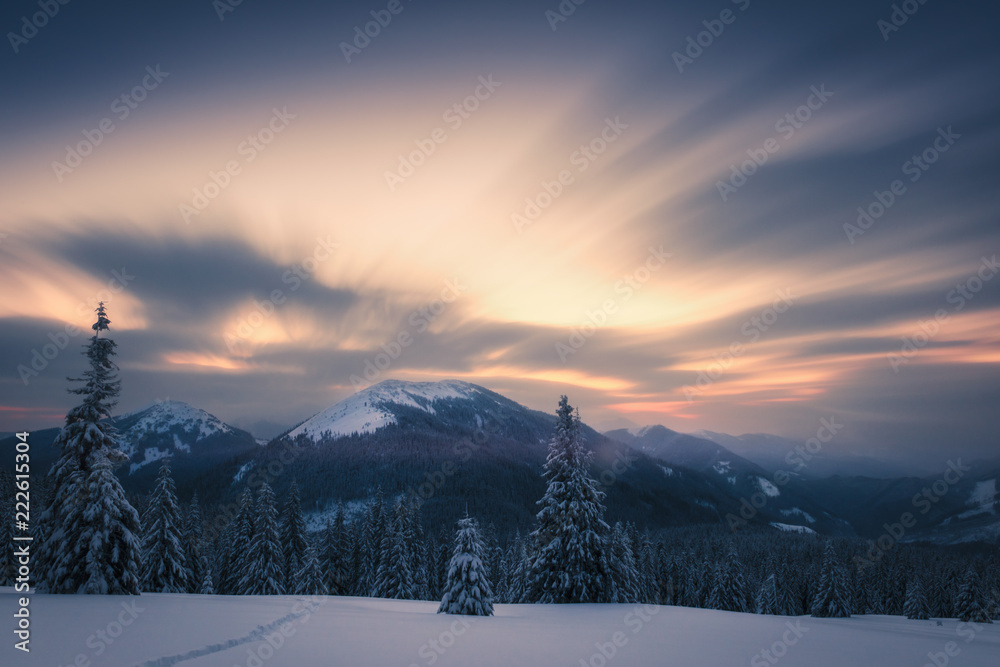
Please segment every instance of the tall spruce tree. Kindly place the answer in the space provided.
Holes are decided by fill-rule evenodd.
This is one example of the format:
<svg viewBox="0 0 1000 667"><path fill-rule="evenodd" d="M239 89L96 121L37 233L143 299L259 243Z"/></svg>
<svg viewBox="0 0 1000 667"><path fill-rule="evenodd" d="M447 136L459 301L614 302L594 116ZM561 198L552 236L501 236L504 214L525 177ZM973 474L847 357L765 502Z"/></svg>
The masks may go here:
<svg viewBox="0 0 1000 667"><path fill-rule="evenodd" d="M117 434L109 419L121 389L113 357L117 354L115 341L100 334L109 329L110 322L103 302L98 305L94 334L85 351L90 365L83 378L70 380L84 384L69 391L83 397L82 402L67 413L65 425L53 444L59 455L49 473L52 495L50 504L41 517L43 540L40 550L41 587L51 593L139 594L141 569L140 519L134 508L128 501L113 470L129 458L119 448Z"/></svg>
<svg viewBox="0 0 1000 667"><path fill-rule="evenodd" d="M240 498L238 513L236 517L227 527L225 536L220 545L222 555L221 562L223 566L218 585L220 593L231 595L242 595L247 593L242 587L243 572L249 568L247 560L254 535L254 502L252 493L249 488L245 488Z"/></svg>
<svg viewBox="0 0 1000 667"><path fill-rule="evenodd" d="M169 458L165 458L161 464L157 480L143 518L144 533L143 550L143 573L142 582L143 590L151 592L172 593L187 592L189 581L185 550L182 540L183 529L180 509L177 502L174 480L171 476Z"/></svg>
<svg viewBox="0 0 1000 667"><path fill-rule="evenodd" d="M405 501L401 498L396 504L389 530L385 531L382 539L380 565L378 570L372 595L378 597L397 599L415 599L414 581L411 569L412 557L410 551L411 545L407 539L408 516L409 512Z"/></svg>
<svg viewBox="0 0 1000 667"><path fill-rule="evenodd" d="M742 563L736 551L735 544L730 546L725 560L719 564L709 598L708 604L709 608L729 611L744 612L748 611L748 601L746 581Z"/></svg>
<svg viewBox="0 0 1000 667"><path fill-rule="evenodd" d="M208 567L205 552L203 522L197 494L195 493L187 510L183 535L185 558L188 574L188 593L199 593Z"/></svg>
<svg viewBox="0 0 1000 667"><path fill-rule="evenodd" d="M980 579L974 567L969 567L957 594L955 601L955 612L959 620L964 622L985 623L992 623L987 607L983 602L984 597Z"/></svg>
<svg viewBox="0 0 1000 667"><path fill-rule="evenodd" d="M639 574L633 552L632 544L621 522L616 522L612 530L609 540L608 570L611 588L608 594L608 601L616 603L629 603L638 602L640 596L638 584Z"/></svg>
<svg viewBox="0 0 1000 667"><path fill-rule="evenodd" d="M296 595L327 595L328 591L320 565L320 561L316 549L310 545L306 549L303 555L303 565L292 577L294 584L294 591Z"/></svg>
<svg viewBox="0 0 1000 667"><path fill-rule="evenodd" d="M269 485L265 482L259 490L253 526L253 535L245 562L245 568L241 574L240 585L242 595L274 595L284 593L284 578L282 569L283 553L279 540L277 514L274 494Z"/></svg>
<svg viewBox="0 0 1000 667"><path fill-rule="evenodd" d="M850 597L845 576L841 567L834 548L832 542L827 541L824 551L818 586L811 603L811 616L816 617L839 618L851 616L850 603Z"/></svg>
<svg viewBox="0 0 1000 667"><path fill-rule="evenodd" d="M364 596L371 596L375 587L381 561L383 536L389 527L389 523L382 489L378 488L374 497L367 507L363 528L362 546L360 545L362 557L359 563L360 568L359 577L359 589L358 594Z"/></svg>
<svg viewBox="0 0 1000 667"><path fill-rule="evenodd" d="M541 509L537 515L537 528L531 535L533 542L532 560L528 576L527 593L529 601L545 603L568 603L601 602L606 600L610 584L604 550L608 526L603 520L603 493L588 471L592 456L584 448L581 438L579 415L575 414L566 396L562 396L558 407L556 431L550 442L543 475L547 483L547 491L539 503Z"/></svg>
<svg viewBox="0 0 1000 667"><path fill-rule="evenodd" d="M911 579L907 588L906 599L903 611L907 618L913 620L926 620L930 618L930 611L928 603L920 578L915 575Z"/></svg>
<svg viewBox="0 0 1000 667"><path fill-rule="evenodd" d="M767 576L762 582L757 594L755 602L755 612L758 614L773 615L778 615L782 613L779 608L776 578L773 573Z"/></svg>
<svg viewBox="0 0 1000 667"><path fill-rule="evenodd" d="M459 520L454 549L449 565L445 591L437 613L484 616L493 616L492 592L490 583L486 575L486 569L482 560L483 546L475 519L467 517Z"/></svg>
<svg viewBox="0 0 1000 667"><path fill-rule="evenodd" d="M333 595L349 595L351 590L351 583L349 579L350 563L350 557L348 541L346 532L344 508L342 502L338 502L333 518L328 521L324 533L321 560L321 566L329 593Z"/></svg>
<svg viewBox="0 0 1000 667"><path fill-rule="evenodd" d="M309 545L306 535L307 531L301 508L300 496L297 483L294 479L291 484L286 502L283 508L280 537L283 548L283 569L286 586L290 591L294 586L293 581L304 561L305 552Z"/></svg>

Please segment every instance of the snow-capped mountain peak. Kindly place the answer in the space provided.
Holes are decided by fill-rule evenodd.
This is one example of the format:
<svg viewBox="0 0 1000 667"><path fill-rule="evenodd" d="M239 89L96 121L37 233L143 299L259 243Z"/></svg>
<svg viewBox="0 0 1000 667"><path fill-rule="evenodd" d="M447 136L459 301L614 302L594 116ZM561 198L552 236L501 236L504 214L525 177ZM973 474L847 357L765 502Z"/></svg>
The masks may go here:
<svg viewBox="0 0 1000 667"><path fill-rule="evenodd" d="M119 417L114 421L125 426L123 433L134 439L153 433L167 433L179 429L198 440L220 433L232 433L232 428L210 413L180 401L165 400Z"/></svg>
<svg viewBox="0 0 1000 667"><path fill-rule="evenodd" d="M388 406L395 405L412 407L436 415L433 403L440 400L455 399L470 399L483 392L482 387L458 380L446 380L434 382L412 382L397 380L385 380L354 394L317 414L291 431L287 436L294 439L302 434L314 441L322 439L325 433L334 438L354 434L371 433L380 428L397 422L395 414Z"/></svg>

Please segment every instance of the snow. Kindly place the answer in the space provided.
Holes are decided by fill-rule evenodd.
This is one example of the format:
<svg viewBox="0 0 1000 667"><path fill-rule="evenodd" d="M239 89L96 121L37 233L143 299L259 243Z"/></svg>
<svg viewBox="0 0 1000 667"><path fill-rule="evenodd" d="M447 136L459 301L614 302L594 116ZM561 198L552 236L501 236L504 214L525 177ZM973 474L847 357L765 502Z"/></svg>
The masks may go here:
<svg viewBox="0 0 1000 667"><path fill-rule="evenodd" d="M663 471L666 476L671 477L675 474L673 469L669 467L660 465L660 469Z"/></svg>
<svg viewBox="0 0 1000 667"><path fill-rule="evenodd" d="M0 664L140 666L189 664L193 667L352 665L371 667L425 667L530 665L534 667L595 665L728 667L734 665L772 664L763 655L781 655L780 667L840 667L844 665L898 667L924 665L953 641L961 653L952 662L963 667L992 667L1000 650L1000 625L974 626L953 621L914 621L892 616L862 616L846 619L789 618L676 607L629 605L495 605L496 617L470 617L435 614L438 603L341 597L269 596L258 597L145 594L138 597L33 595L31 599L31 659L13 648L13 639L2 642ZM17 609L12 589L0 589L0 607Z"/></svg>
<svg viewBox="0 0 1000 667"><path fill-rule="evenodd" d="M251 460L241 466L235 474L233 480L235 482L241 481L246 474L248 472L254 467L255 463L253 460Z"/></svg>
<svg viewBox="0 0 1000 667"><path fill-rule="evenodd" d="M320 440L327 431L333 437L346 436L355 433L372 433L378 429L396 422L394 414L385 408L385 404L394 404L412 407L434 414L433 401L447 399L467 399L479 392L479 388L466 382L451 380L436 382L410 382L386 380L363 390L339 402L314 416L290 432L289 437L294 438L302 434L315 441Z"/></svg>
<svg viewBox="0 0 1000 667"><path fill-rule="evenodd" d="M758 483L762 492L769 497L776 497L780 496L780 490L770 481L762 477L758 477Z"/></svg>
<svg viewBox="0 0 1000 667"><path fill-rule="evenodd" d="M713 465L713 468L718 474L723 475L730 472L730 461L719 461Z"/></svg>
<svg viewBox="0 0 1000 667"><path fill-rule="evenodd" d="M805 526L787 524L778 522L771 522L770 525L784 532L794 532L812 534L817 534L814 530Z"/></svg>
<svg viewBox="0 0 1000 667"><path fill-rule="evenodd" d="M994 508L997 492L997 479L989 480L978 482L974 488L966 504L978 509L978 511L988 511L991 513L996 513Z"/></svg>
<svg viewBox="0 0 1000 667"><path fill-rule="evenodd" d="M175 450L181 451L186 453L190 453L190 447L188 444L184 443L178 438L177 434L173 434L173 441Z"/></svg>
<svg viewBox="0 0 1000 667"><path fill-rule="evenodd" d="M656 427L652 425L647 426L627 428L627 431L629 434L637 438L641 438L647 434L651 429Z"/></svg>
<svg viewBox="0 0 1000 667"><path fill-rule="evenodd" d="M784 516L800 516L805 520L810 523L815 523L816 521L814 517L799 508L795 507L791 509L783 509L779 512Z"/></svg>
<svg viewBox="0 0 1000 667"><path fill-rule="evenodd" d="M220 433L230 433L233 429L213 415L180 401L167 400L157 402L150 406L124 415L115 421L121 421L141 414L140 419L122 434L128 440L137 440L148 432L165 433L178 425L187 435L196 435L194 439L199 440Z"/></svg>
<svg viewBox="0 0 1000 667"><path fill-rule="evenodd" d="M143 467L158 460L165 458L172 453L168 450L161 450L156 447L147 447L144 451L144 460L139 463L134 463L130 464L129 474L132 474Z"/></svg>

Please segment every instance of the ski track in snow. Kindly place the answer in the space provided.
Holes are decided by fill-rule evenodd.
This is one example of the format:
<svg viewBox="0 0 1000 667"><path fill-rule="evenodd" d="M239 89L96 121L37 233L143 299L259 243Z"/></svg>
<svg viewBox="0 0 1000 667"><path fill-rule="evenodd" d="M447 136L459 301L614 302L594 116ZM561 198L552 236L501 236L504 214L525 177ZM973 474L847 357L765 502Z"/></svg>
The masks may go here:
<svg viewBox="0 0 1000 667"><path fill-rule="evenodd" d="M268 634L277 630L285 624L311 614L321 605L307 601L302 598L294 598L305 606L304 611L290 613L266 625L260 625L249 633L241 637L191 650L181 653L148 660L134 664L134 667L169 667L176 664L223 651L242 645L263 639Z"/></svg>

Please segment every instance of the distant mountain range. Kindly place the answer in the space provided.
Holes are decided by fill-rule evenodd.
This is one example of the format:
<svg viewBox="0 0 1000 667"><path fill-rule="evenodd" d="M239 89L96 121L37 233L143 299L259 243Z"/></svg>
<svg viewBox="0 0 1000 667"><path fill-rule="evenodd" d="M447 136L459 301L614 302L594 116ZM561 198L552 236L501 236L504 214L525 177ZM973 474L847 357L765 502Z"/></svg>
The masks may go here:
<svg viewBox="0 0 1000 667"><path fill-rule="evenodd" d="M530 530L544 486L540 474L555 421L554 414L532 410L486 388L462 381L414 382L387 380L350 396L263 444L250 434L184 402L164 401L114 419L131 462L118 471L128 491L147 492L162 458L169 456L183 501L197 490L204 503L230 502L249 484L266 478L281 496L294 478L298 482L311 525L318 527L339 500L352 508L381 492L388 498L405 494L421 502L427 525L447 524L468 511L504 530ZM1000 532L997 489L1000 461L977 463L961 473L923 514L918 496L939 479L910 477L877 478L890 471L883 463L826 456L813 458L806 469L795 472L784 457L800 443L769 435L730 436L706 431L686 435L658 425L635 429L616 429L602 434L584 425L584 440L594 455L592 473L607 494L608 520L630 520L651 527L703 523L728 523L727 516L749 516L750 523L785 530L831 534L859 534L875 538L908 510L919 519L903 539L947 543L996 540ZM51 445L59 429L48 429L31 434L34 471L47 471L56 455ZM823 476L827 470L868 471L864 474Z"/></svg>
<svg viewBox="0 0 1000 667"><path fill-rule="evenodd" d="M692 436L710 440L737 454L741 455L769 470L794 469L803 477L822 478L838 475L864 476L887 479L902 476L905 471L898 465L871 457L837 453L824 449L814 453L807 452L809 459L795 459L795 452L803 450L803 442L769 434L745 434L737 436L703 430L692 432ZM788 462L790 457L795 462Z"/></svg>

